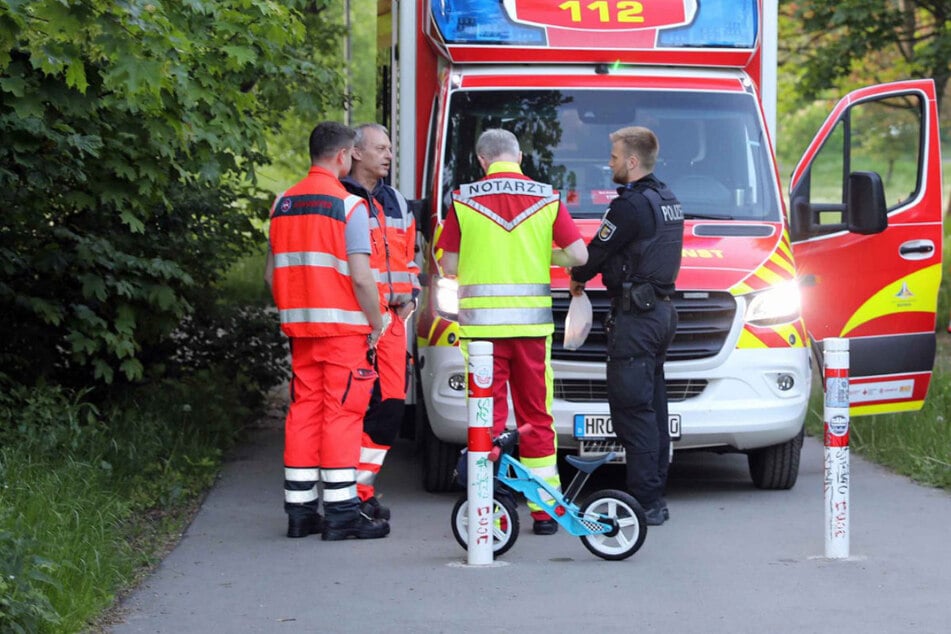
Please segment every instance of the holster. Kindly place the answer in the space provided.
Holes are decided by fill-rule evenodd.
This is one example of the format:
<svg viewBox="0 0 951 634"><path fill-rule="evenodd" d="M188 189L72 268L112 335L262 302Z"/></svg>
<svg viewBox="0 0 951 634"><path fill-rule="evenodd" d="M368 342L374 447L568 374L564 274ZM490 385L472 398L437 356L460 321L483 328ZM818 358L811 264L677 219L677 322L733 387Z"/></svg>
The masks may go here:
<svg viewBox="0 0 951 634"><path fill-rule="evenodd" d="M622 283L622 301L621 303L623 312L648 312L654 309L656 305L657 297L653 286L649 283L635 284L630 282Z"/></svg>

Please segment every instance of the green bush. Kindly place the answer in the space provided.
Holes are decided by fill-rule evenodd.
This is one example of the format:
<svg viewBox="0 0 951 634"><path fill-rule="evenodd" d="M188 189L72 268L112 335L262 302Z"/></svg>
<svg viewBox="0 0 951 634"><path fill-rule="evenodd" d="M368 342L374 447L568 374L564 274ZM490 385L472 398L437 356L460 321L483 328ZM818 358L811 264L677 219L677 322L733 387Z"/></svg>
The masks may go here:
<svg viewBox="0 0 951 634"><path fill-rule="evenodd" d="M61 586L54 577L57 567L53 562L34 554L36 546L35 541L23 536L21 523L11 522L8 510L0 514L0 631L19 633L39 631L43 625L56 625L62 620L53 607L47 594L48 590ZM7 525L13 525L13 530L6 529ZM4 463L0 462L0 473Z"/></svg>

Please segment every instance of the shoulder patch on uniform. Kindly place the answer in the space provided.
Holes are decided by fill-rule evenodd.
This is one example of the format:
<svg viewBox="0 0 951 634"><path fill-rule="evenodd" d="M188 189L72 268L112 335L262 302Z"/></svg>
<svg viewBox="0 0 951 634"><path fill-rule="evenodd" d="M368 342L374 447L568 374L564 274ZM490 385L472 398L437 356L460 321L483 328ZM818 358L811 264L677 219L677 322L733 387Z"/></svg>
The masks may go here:
<svg viewBox="0 0 951 634"><path fill-rule="evenodd" d="M598 232L598 238L602 241L606 242L612 237L615 231L616 227L615 225L606 219L605 218L602 222Z"/></svg>

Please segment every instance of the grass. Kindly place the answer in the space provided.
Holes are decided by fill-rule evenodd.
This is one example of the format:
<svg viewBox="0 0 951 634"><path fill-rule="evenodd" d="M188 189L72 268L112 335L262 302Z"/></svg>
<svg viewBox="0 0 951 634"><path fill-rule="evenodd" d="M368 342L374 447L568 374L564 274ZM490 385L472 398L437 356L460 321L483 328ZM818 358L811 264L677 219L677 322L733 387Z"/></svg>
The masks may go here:
<svg viewBox="0 0 951 634"><path fill-rule="evenodd" d="M132 391L102 412L85 401L86 395L49 387L15 391L0 398L0 586L0 632L34 632L69 633L89 630L127 588L131 587L156 564L179 535L216 476L223 451L232 445L250 412L239 405L241 396L225 373L206 373L189 380L165 382Z"/></svg>
<svg viewBox="0 0 951 634"><path fill-rule="evenodd" d="M951 335L939 333L939 353L926 402L921 411L893 414L856 417L850 421L849 445L858 455L908 477L922 485L951 490L951 386ZM817 371L806 425L807 433L820 438L823 434L823 395L820 376Z"/></svg>

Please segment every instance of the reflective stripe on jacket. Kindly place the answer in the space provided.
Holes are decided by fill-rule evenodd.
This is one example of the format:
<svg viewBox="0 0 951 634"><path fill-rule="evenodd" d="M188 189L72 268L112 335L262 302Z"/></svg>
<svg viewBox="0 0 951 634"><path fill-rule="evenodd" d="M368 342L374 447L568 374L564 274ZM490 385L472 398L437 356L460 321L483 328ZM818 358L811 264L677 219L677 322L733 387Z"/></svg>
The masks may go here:
<svg viewBox="0 0 951 634"><path fill-rule="evenodd" d="M350 195L330 172L320 167L312 167L306 177L278 197L272 207L269 239L274 261L272 293L279 311L282 331L289 337L322 337L370 333L371 329L353 290L347 256L345 230L347 221L355 209L366 204L359 197Z"/></svg>
<svg viewBox="0 0 951 634"><path fill-rule="evenodd" d="M554 224L559 208L559 198L549 185L535 182L520 174L491 174L486 179L460 187L453 195L454 207L459 224L461 238L458 267L460 336L467 338L543 337L553 333L550 273Z"/></svg>

